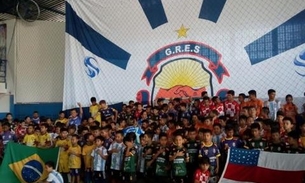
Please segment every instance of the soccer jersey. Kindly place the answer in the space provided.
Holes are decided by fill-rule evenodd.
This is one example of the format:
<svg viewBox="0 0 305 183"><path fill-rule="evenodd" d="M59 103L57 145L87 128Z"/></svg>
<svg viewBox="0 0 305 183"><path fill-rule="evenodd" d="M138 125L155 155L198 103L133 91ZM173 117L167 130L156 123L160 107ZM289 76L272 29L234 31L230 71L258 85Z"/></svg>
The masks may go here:
<svg viewBox="0 0 305 183"><path fill-rule="evenodd" d="M99 150L101 152L103 156L107 156L108 155L107 153L107 149L105 147L101 146L102 147L97 147L92 151L91 155L93 158L93 170L96 171L105 171L106 161L106 160L101 157L98 153Z"/></svg>
<svg viewBox="0 0 305 183"><path fill-rule="evenodd" d="M81 123L81 118L78 116L77 116L74 118L69 119L69 125L75 125L77 128Z"/></svg>
<svg viewBox="0 0 305 183"><path fill-rule="evenodd" d="M286 151L286 146L284 142L276 143L270 142L265 149L267 151L273 152L277 152L282 153Z"/></svg>
<svg viewBox="0 0 305 183"><path fill-rule="evenodd" d="M179 152L183 152L184 154L184 156L177 156L173 161L172 165L172 169L174 177L185 177L187 175L187 171L185 158L187 158L187 149L183 147L181 147L173 146L171 150L170 151L170 157L175 155L175 154Z"/></svg>
<svg viewBox="0 0 305 183"><path fill-rule="evenodd" d="M207 105L200 105L200 115L206 117L204 116L208 116L211 111L212 107L211 105L205 106Z"/></svg>
<svg viewBox="0 0 305 183"><path fill-rule="evenodd" d="M138 145L140 141L139 136L144 133L140 127L130 126L127 127L123 129L124 136L128 133L135 133L136 137L136 142Z"/></svg>
<svg viewBox="0 0 305 183"><path fill-rule="evenodd" d="M190 112L191 110L191 114L194 115L200 115L200 109L198 105L198 107L192 106Z"/></svg>
<svg viewBox="0 0 305 183"><path fill-rule="evenodd" d="M213 106L213 110L216 110L219 114L219 116L223 116L224 114L225 109L224 108L224 104L222 103L218 103L220 104L217 104Z"/></svg>
<svg viewBox="0 0 305 183"><path fill-rule="evenodd" d="M89 112L94 119L95 120L99 122L101 122L101 116L99 111L99 107L100 108L98 104L96 105L91 105L89 108Z"/></svg>
<svg viewBox="0 0 305 183"><path fill-rule="evenodd" d="M250 139L248 140L246 145L245 148L250 149L263 150L267 147L267 143L266 139L262 138L258 139Z"/></svg>
<svg viewBox="0 0 305 183"><path fill-rule="evenodd" d="M66 125L67 124L69 120L66 118L62 118L64 119L58 119L55 121L55 125L59 122Z"/></svg>
<svg viewBox="0 0 305 183"><path fill-rule="evenodd" d="M2 138L4 146L6 146L6 144L10 141L16 141L16 137L15 134L10 131L6 131L8 132L4 132L2 135Z"/></svg>
<svg viewBox="0 0 305 183"><path fill-rule="evenodd" d="M179 120L182 120L183 118L188 119L190 120L191 118L191 113L188 111L180 111L178 115L179 116Z"/></svg>
<svg viewBox="0 0 305 183"><path fill-rule="evenodd" d="M125 148L125 146L122 141L122 143L113 142L110 146L108 150L109 151L113 150L114 149L118 150L118 152L113 152L111 156L111 162L110 169L115 170L121 170L123 157L123 153Z"/></svg>
<svg viewBox="0 0 305 183"><path fill-rule="evenodd" d="M186 150L187 148L187 152L189 159L189 163L191 163L192 164L197 162L198 156L198 151L200 148L200 142L198 141L189 141L185 144Z"/></svg>
<svg viewBox="0 0 305 183"><path fill-rule="evenodd" d="M50 172L46 181L50 183L64 183L63 177L62 177L60 173L55 170L51 171L53 172Z"/></svg>
<svg viewBox="0 0 305 183"><path fill-rule="evenodd" d="M298 154L303 153L301 154L305 153L305 149L301 147L297 147L287 146L286 151L286 153L294 154Z"/></svg>
<svg viewBox="0 0 305 183"><path fill-rule="evenodd" d="M156 176L167 176L168 174L167 168L168 166L169 160L168 162L169 154L169 148L165 147L161 147L159 144L154 150L154 154L157 154L161 149L165 150L163 152L159 154L156 160L155 172Z"/></svg>
<svg viewBox="0 0 305 183"><path fill-rule="evenodd" d="M119 115L119 119L123 119L128 120L132 118L133 116L133 114L131 113L121 112Z"/></svg>
<svg viewBox="0 0 305 183"><path fill-rule="evenodd" d="M91 144L93 145L89 145L85 144L82 149L82 154L84 162L85 168L87 169L91 169L92 167L92 159L91 154L94 149L95 149L95 145Z"/></svg>
<svg viewBox="0 0 305 183"><path fill-rule="evenodd" d="M167 133L167 132L169 129L167 125L162 125L164 126L160 126L160 128L161 132L166 133Z"/></svg>
<svg viewBox="0 0 305 183"><path fill-rule="evenodd" d="M225 115L227 115L231 117L233 117L237 114L239 113L240 109L239 103L237 101L233 100L234 101L228 101L228 100L224 102L224 111Z"/></svg>
<svg viewBox="0 0 305 183"><path fill-rule="evenodd" d="M147 162L151 161L153 157L153 153L155 146L152 144L148 145L146 145L143 150L143 155L145 159L145 168L148 169L153 168L150 166L151 167L146 166L147 164Z"/></svg>
<svg viewBox="0 0 305 183"><path fill-rule="evenodd" d="M38 139L36 135L34 134L26 134L23 140L23 143L28 146L32 147L36 147L36 141L38 141Z"/></svg>
<svg viewBox="0 0 305 183"><path fill-rule="evenodd" d="M130 156L125 156L127 149L128 148L125 148L124 153L123 171L123 172L134 173L136 172L136 148L134 147L129 150L129 152Z"/></svg>
<svg viewBox="0 0 305 183"><path fill-rule="evenodd" d="M140 145L137 149L137 154L138 158L137 165L137 171L141 173L144 173L145 169L145 158L143 157L143 153L144 147Z"/></svg>
<svg viewBox="0 0 305 183"><path fill-rule="evenodd" d="M276 120L277 112L281 107L281 102L276 100L274 101L265 101L264 106L269 108L269 118L273 120Z"/></svg>
<svg viewBox="0 0 305 183"><path fill-rule="evenodd" d="M284 104L283 107L283 111L284 109L285 116L290 117L292 118L295 123L295 116L297 115L298 111L297 106L294 104L290 103L288 104Z"/></svg>
<svg viewBox="0 0 305 183"><path fill-rule="evenodd" d="M257 112L257 115L258 117L261 112L263 106L263 102L261 100L257 99L254 100L251 100L247 101L247 106L250 106L248 107L252 106L256 108Z"/></svg>
<svg viewBox="0 0 305 183"><path fill-rule="evenodd" d="M109 139L105 139L104 143L104 147L108 150L110 146L113 141L113 139L111 138L107 138Z"/></svg>
<svg viewBox="0 0 305 183"><path fill-rule="evenodd" d="M51 142L52 137L51 136L49 133L44 133L46 134L40 134L38 137L39 146L43 146L42 147L47 145L48 144L52 143Z"/></svg>
<svg viewBox="0 0 305 183"><path fill-rule="evenodd" d="M216 161L219 156L220 158L220 152L217 146L213 143L212 143L209 145L202 143L201 149L199 151L199 157L201 157L205 156L209 158L210 160L210 165L216 167L217 165L217 161Z"/></svg>
<svg viewBox="0 0 305 183"><path fill-rule="evenodd" d="M56 147L60 147L59 151L59 155L58 168L59 172L68 173L69 171L69 161L68 148L72 146L70 141L67 139L58 139L55 144Z"/></svg>
<svg viewBox="0 0 305 183"><path fill-rule="evenodd" d="M198 169L195 171L194 177L194 181L198 181L200 183L207 183L209 182L210 172L208 171L203 172L202 170Z"/></svg>
<svg viewBox="0 0 305 183"><path fill-rule="evenodd" d="M102 119L102 121L106 121L107 119L113 115L114 115L114 109L109 107L105 109L102 109L100 110Z"/></svg>
<svg viewBox="0 0 305 183"><path fill-rule="evenodd" d="M216 147L220 147L220 144L222 140L226 137L226 134L223 132L217 135L215 133L212 138L212 142L218 146Z"/></svg>
<svg viewBox="0 0 305 183"><path fill-rule="evenodd" d="M135 111L134 115L135 119L139 120L141 117L142 110L139 111L138 109L137 111Z"/></svg>
<svg viewBox="0 0 305 183"><path fill-rule="evenodd" d="M70 154L69 157L69 168L72 169L80 169L81 167L81 157L79 156L73 155L75 154ZM78 144L77 146L71 146L68 151L68 152L73 153L80 155L81 155L81 148Z"/></svg>
<svg viewBox="0 0 305 183"><path fill-rule="evenodd" d="M151 118L153 122L154 121L157 122L161 117L159 114L155 115L156 114L152 114Z"/></svg>
<svg viewBox="0 0 305 183"><path fill-rule="evenodd" d="M34 124L40 124L40 118L38 117L36 118L32 118L31 121L33 121Z"/></svg>
<svg viewBox="0 0 305 183"><path fill-rule="evenodd" d="M241 141L237 138L233 137L231 138L226 138L222 139L222 140L219 147L223 152L227 153L228 149L234 147L239 148L241 145Z"/></svg>

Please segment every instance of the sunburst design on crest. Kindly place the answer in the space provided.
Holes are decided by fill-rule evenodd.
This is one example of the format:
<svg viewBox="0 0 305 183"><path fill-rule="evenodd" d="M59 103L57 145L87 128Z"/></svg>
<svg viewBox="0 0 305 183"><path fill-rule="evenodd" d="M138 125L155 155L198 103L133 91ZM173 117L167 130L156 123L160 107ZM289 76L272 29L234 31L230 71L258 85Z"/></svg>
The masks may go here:
<svg viewBox="0 0 305 183"><path fill-rule="evenodd" d="M162 66L160 72L156 76L154 80L155 86L153 87L158 88L158 90L155 97L160 98L193 97L199 97L203 91L207 91L207 89L212 90L211 81L211 73L204 68L203 63L195 59L189 58L182 58L170 62Z"/></svg>
<svg viewBox="0 0 305 183"><path fill-rule="evenodd" d="M209 80L210 80L210 76L206 71L202 69L202 67L201 63L188 59L178 59L180 60L169 63L162 68L162 71L155 80L155 87L157 88L170 89L176 86L188 86L194 89L198 89L210 85Z"/></svg>

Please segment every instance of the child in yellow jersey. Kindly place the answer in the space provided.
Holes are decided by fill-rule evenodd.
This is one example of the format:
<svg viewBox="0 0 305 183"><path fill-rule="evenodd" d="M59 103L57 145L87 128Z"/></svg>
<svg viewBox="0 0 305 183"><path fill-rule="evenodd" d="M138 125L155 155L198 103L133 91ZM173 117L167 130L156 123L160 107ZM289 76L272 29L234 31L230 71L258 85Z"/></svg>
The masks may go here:
<svg viewBox="0 0 305 183"><path fill-rule="evenodd" d="M44 123L40 125L40 133L38 137L38 145L37 147L43 148L47 148L51 147L51 135L47 132L48 126L48 124Z"/></svg>
<svg viewBox="0 0 305 183"><path fill-rule="evenodd" d="M65 118L65 114L64 111L60 111L59 113L59 117L55 122L55 126L57 123L61 123L65 125L66 127L68 124L68 120L69 119Z"/></svg>
<svg viewBox="0 0 305 183"><path fill-rule="evenodd" d="M68 151L69 157L69 164L71 179L71 183L80 183L80 177L81 159L81 148L78 144L79 138L79 136L75 134L71 136L73 137L72 138L71 141L72 145L69 149Z"/></svg>
<svg viewBox="0 0 305 183"><path fill-rule="evenodd" d="M34 126L35 125L31 124L28 126L27 133L24 138L23 140L23 144L24 144L31 147L36 147L36 145L37 137L34 132Z"/></svg>
<svg viewBox="0 0 305 183"><path fill-rule="evenodd" d="M69 166L69 157L68 150L72 145L71 146L71 141L67 139L68 133L68 129L66 128L61 128L60 133L60 135L56 141L55 147L60 147L59 159L58 164L58 171L62 174L64 181L64 182L68 182L68 175L70 171Z"/></svg>
<svg viewBox="0 0 305 183"><path fill-rule="evenodd" d="M84 135L85 145L83 147L82 151L82 155L84 162L83 160L85 167L85 178L84 183L91 183L92 181L92 171L91 173L92 165L92 160L93 162L91 155L92 152L95 147L94 142L94 138L93 134L89 133L88 133Z"/></svg>
<svg viewBox="0 0 305 183"><path fill-rule="evenodd" d="M91 105L89 108L89 111L91 115L91 117L93 117L95 121L99 121L97 122L101 123L101 113L99 112L100 108L100 106L98 105L95 97L92 97L90 100L92 104Z"/></svg>

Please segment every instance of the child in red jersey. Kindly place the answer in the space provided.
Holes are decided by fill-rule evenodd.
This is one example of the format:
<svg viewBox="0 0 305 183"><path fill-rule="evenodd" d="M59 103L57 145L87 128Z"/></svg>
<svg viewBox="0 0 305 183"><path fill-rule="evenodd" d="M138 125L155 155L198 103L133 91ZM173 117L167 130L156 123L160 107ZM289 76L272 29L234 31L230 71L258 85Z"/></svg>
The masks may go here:
<svg viewBox="0 0 305 183"><path fill-rule="evenodd" d="M194 183L208 183L208 181L210 177L209 166L210 168L210 161L208 157L204 157L200 159L199 160L199 168L195 171L194 178Z"/></svg>

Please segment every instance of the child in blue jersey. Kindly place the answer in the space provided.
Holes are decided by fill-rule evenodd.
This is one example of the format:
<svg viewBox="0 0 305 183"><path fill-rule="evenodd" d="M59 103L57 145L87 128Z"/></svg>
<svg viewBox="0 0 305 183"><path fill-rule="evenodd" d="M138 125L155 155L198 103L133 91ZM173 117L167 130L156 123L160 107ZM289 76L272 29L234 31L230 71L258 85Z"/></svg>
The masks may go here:
<svg viewBox="0 0 305 183"><path fill-rule="evenodd" d="M199 158L206 156L209 157L210 161L210 171L211 175L210 182L213 183L215 179L216 181L217 179L217 175L219 172L219 162L220 152L218 148L212 141L212 131L208 129L204 129L203 134L203 141L201 145L201 149L199 151Z"/></svg>
<svg viewBox="0 0 305 183"><path fill-rule="evenodd" d="M15 135L11 130L10 128L10 124L7 122L6 122L2 124L3 132L1 135L2 135L2 141L4 146L4 150L8 142L12 141L17 142L17 139Z"/></svg>
<svg viewBox="0 0 305 183"><path fill-rule="evenodd" d="M91 155L93 158L93 163L94 179L94 183L106 183L106 172L105 174L106 161L108 156L107 149L103 146L104 140L105 139L101 136L99 136L95 138L95 140L96 148L92 151Z"/></svg>
<svg viewBox="0 0 305 183"><path fill-rule="evenodd" d="M111 119L115 121L117 120L118 113L116 109L115 111L115 109L108 106L105 100L102 100L99 102L100 108L101 117L102 121L108 121L106 120Z"/></svg>
<svg viewBox="0 0 305 183"><path fill-rule="evenodd" d="M231 125L227 125L225 128L226 137L221 140L220 145L219 147L223 155L226 157L227 153L229 148L233 147L237 148L241 147L241 141L236 137L234 137L234 130L232 126Z"/></svg>
<svg viewBox="0 0 305 183"><path fill-rule="evenodd" d="M224 168L227 158L228 153L228 149L233 147L237 148L242 147L242 141L238 139L240 138L234 137L234 128L231 126L233 125L228 125L225 127L225 131L226 137L221 140L219 147L221 153L220 162L220 168L219 173L221 174Z"/></svg>
<svg viewBox="0 0 305 183"><path fill-rule="evenodd" d="M135 121L136 123L135 119L130 119L129 121L128 119L127 126L127 127L123 129L124 136L126 136L126 134L130 133L134 133L136 137L135 140L134 138L136 144L139 144L140 142L139 136L142 134L144 134L144 133L140 127L136 126L135 125Z"/></svg>
<svg viewBox="0 0 305 183"><path fill-rule="evenodd" d="M81 125L82 115L83 117L83 112L81 103L77 103L77 104L79 107L79 115L78 112L77 113L76 109L72 109L70 112L70 115L69 120L67 124L67 126L71 125L75 125L78 130L78 126Z"/></svg>

